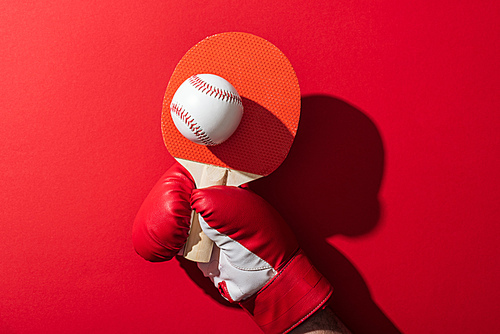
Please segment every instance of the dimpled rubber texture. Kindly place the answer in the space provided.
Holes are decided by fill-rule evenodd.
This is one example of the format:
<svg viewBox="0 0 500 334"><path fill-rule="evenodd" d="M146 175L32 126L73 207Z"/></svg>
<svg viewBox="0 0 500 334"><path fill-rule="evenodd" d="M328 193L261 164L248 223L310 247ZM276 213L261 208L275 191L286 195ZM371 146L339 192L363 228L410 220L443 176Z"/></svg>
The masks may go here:
<svg viewBox="0 0 500 334"><path fill-rule="evenodd" d="M296 75L289 61L279 49L264 39L248 33L230 32L210 36L200 42L188 51L176 66L165 93L162 114L162 133L165 144L170 154L175 157L228 168L262 176L268 175L278 167L286 157L295 137L300 116L300 90ZM236 89L243 100L244 112L241 122L234 134L224 142L216 146L205 146L193 143L180 134L172 120L170 110L170 103L178 87L192 75L204 73L215 74L229 81Z"/></svg>

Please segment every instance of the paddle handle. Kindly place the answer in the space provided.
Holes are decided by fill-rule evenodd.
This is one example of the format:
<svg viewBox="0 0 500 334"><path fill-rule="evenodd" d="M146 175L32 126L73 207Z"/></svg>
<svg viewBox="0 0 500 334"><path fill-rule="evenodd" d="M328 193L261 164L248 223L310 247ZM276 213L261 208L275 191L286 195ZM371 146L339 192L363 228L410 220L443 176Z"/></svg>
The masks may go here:
<svg viewBox="0 0 500 334"><path fill-rule="evenodd" d="M191 218L191 227L189 235L185 245L183 256L187 259L196 262L208 263L210 260L213 247L213 242L203 232L199 222L199 215L193 210ZM208 165L204 165L200 181L197 185L198 188L203 188L216 185L227 185L228 169L223 169Z"/></svg>

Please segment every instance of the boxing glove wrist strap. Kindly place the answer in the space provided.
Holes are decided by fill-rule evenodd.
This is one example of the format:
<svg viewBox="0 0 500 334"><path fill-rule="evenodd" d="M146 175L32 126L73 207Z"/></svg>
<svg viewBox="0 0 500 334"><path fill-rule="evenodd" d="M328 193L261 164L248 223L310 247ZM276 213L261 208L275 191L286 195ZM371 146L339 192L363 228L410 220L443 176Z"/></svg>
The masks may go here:
<svg viewBox="0 0 500 334"><path fill-rule="evenodd" d="M292 258L278 273L278 274L257 293L244 301L240 302L241 307L245 309L259 326L266 333L287 333L305 320L324 305L332 294L332 288L330 284L316 269L305 255L302 250L299 249Z"/></svg>

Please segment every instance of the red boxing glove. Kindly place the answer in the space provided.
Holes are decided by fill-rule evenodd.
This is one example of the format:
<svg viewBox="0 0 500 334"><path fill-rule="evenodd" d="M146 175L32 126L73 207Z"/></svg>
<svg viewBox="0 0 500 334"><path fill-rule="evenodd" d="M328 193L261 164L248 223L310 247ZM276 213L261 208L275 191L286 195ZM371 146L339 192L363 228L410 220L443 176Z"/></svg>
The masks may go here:
<svg viewBox="0 0 500 334"><path fill-rule="evenodd" d="M133 229L133 242L136 252L147 260L155 262L169 260L176 255L184 245L189 234L191 213L190 200L192 191L195 187L194 181L189 173L179 164L175 162L160 179L153 188L141 206L134 222Z"/></svg>
<svg viewBox="0 0 500 334"><path fill-rule="evenodd" d="M200 215L200 222L203 232L216 243L210 264L197 264L205 275L211 279L224 297L231 302L238 302L250 315L265 333L287 333L325 305L332 293L332 288L328 281L317 271L301 250L292 232L278 213L264 200L249 190L233 187L217 186L208 188L193 190L191 205Z"/></svg>

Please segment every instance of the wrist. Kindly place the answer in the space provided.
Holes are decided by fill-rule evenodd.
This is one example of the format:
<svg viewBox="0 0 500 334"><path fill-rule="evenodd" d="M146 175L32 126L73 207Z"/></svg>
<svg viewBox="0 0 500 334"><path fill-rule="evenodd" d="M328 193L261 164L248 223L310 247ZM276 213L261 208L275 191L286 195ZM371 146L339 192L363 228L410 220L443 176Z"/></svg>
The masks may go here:
<svg viewBox="0 0 500 334"><path fill-rule="evenodd" d="M349 334L351 333L329 307L325 307L316 312L309 318L300 325L291 331L290 334Z"/></svg>

